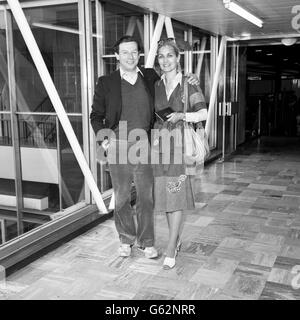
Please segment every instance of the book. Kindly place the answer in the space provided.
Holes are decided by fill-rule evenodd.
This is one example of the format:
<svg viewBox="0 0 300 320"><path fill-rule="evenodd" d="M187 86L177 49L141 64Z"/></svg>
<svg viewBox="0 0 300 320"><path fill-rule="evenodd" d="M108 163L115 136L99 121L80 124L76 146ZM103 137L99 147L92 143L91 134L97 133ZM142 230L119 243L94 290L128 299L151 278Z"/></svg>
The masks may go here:
<svg viewBox="0 0 300 320"><path fill-rule="evenodd" d="M172 113L175 112L174 110L169 107L166 108L155 112L156 116L163 121L166 121L168 119L167 116Z"/></svg>

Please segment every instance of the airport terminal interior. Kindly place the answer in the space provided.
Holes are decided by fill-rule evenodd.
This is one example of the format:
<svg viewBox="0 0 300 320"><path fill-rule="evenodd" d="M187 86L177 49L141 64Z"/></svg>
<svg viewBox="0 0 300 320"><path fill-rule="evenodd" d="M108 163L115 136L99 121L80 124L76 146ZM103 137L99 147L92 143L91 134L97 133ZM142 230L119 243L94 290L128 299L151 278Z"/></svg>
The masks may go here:
<svg viewBox="0 0 300 320"><path fill-rule="evenodd" d="M185 0L184 8L181 0L140 0L0 0L0 300L87 300L299 300L300 240L300 6L297 0ZM156 58L157 40L172 37L180 48L182 72L195 74L199 80L209 114L206 126L211 154L195 184L196 210L185 211L181 246L174 269L164 271L162 264L168 239L168 227L165 213L155 212L155 245L160 253L157 259L146 259L134 246L131 257L123 258L118 255L119 240L114 223L114 195L108 165L97 161L95 136L91 128L89 118L97 77L109 74L118 68L112 47L123 34L133 35L141 44L140 66L154 69L161 75ZM132 190L132 205L135 218L135 186Z"/></svg>

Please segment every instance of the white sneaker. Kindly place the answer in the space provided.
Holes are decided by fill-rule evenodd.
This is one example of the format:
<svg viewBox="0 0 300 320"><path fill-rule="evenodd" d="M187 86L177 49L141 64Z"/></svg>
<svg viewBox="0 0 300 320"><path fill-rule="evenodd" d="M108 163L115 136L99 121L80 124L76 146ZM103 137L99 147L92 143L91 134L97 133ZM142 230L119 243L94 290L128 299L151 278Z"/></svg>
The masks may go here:
<svg viewBox="0 0 300 320"><path fill-rule="evenodd" d="M158 253L154 246L150 247L138 247L138 251L139 250L144 253L146 258L150 259L158 257Z"/></svg>
<svg viewBox="0 0 300 320"><path fill-rule="evenodd" d="M120 258L121 257L127 257L131 255L131 246L128 244L121 244L118 250Z"/></svg>

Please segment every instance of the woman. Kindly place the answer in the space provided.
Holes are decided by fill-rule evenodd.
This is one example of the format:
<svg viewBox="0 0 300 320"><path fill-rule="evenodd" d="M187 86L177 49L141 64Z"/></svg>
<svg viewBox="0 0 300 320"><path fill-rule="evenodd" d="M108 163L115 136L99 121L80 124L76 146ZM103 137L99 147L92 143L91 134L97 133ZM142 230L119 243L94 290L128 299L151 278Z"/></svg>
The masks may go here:
<svg viewBox="0 0 300 320"><path fill-rule="evenodd" d="M157 55L160 68L163 74L161 78L155 85L155 109L157 118L154 129L168 129L167 133L177 128L180 133L180 137L183 137L183 121L198 123L207 119L207 114L206 103L199 87L189 84L188 85L189 106L186 114L184 112L183 85L186 77L179 71L180 65L180 56L178 47L173 39L167 39L158 41L158 48ZM180 239L180 234L182 226L182 216L183 210L189 210L195 208L194 198L191 180L191 176L187 175L187 167L184 161L183 156L179 164L176 150L176 141L170 144L169 152L170 160L167 164L162 160L164 152L161 139L154 137L153 146L159 145L159 150L160 158L159 164L153 165L154 175L154 189L155 211L165 211L169 228L169 239L165 254L166 254L163 264L163 269L170 269L174 267L176 262L176 256L181 244ZM170 108L171 112L164 120L159 115L162 109ZM160 130L160 135L164 130Z"/></svg>

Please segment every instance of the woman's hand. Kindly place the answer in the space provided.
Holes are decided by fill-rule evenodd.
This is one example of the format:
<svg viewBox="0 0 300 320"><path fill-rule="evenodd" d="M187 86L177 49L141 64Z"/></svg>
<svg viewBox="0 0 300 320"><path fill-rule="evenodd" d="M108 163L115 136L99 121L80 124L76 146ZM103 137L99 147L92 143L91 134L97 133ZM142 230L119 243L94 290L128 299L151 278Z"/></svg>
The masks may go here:
<svg viewBox="0 0 300 320"><path fill-rule="evenodd" d="M174 112L168 115L167 116L168 120L166 120L172 123L175 123L179 121L184 119L184 113Z"/></svg>

